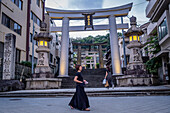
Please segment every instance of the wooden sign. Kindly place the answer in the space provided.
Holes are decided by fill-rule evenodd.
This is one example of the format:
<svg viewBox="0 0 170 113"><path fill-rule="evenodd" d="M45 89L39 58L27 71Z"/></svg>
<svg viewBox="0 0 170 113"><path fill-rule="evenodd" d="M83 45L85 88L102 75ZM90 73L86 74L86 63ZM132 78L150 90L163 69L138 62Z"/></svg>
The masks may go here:
<svg viewBox="0 0 170 113"><path fill-rule="evenodd" d="M93 22L93 15L94 13L90 14L83 14L85 17L85 31L86 29L87 28L92 28L94 31Z"/></svg>

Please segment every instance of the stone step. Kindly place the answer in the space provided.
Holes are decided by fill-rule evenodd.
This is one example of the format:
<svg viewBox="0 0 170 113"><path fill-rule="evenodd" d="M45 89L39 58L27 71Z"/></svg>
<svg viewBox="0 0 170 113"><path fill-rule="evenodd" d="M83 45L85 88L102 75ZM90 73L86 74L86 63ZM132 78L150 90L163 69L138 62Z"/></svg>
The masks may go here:
<svg viewBox="0 0 170 113"><path fill-rule="evenodd" d="M90 96L98 97L101 96L99 97L108 96L116 97L125 96L155 96L166 95L170 95L170 89L163 89L161 90L130 90L132 91L124 90L118 90L120 91L113 90L97 91L86 91L87 95ZM60 97L73 96L73 95L75 91L76 90L72 91L66 92L68 91L62 92L63 91L59 92L33 92L11 93L0 93L0 97Z"/></svg>
<svg viewBox="0 0 170 113"><path fill-rule="evenodd" d="M82 75L84 79L88 81L90 83L86 86L89 87L95 87L95 88L99 87L103 87L102 80L103 82L104 76L105 75ZM62 84L61 88L75 88L75 82L72 80L74 80L74 76L69 76L71 77L63 78L62 79Z"/></svg>
<svg viewBox="0 0 170 113"><path fill-rule="evenodd" d="M82 71L82 75L105 75L106 71L106 69L102 68L103 69L99 68L101 69L85 69ZM75 76L76 70L74 69L69 69L69 76Z"/></svg>

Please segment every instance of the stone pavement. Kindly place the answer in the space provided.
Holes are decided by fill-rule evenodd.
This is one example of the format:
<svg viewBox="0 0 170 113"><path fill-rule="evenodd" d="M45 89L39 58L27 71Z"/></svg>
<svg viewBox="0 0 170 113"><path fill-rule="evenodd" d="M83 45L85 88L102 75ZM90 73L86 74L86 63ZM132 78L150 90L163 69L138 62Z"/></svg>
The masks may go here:
<svg viewBox="0 0 170 113"><path fill-rule="evenodd" d="M136 96L134 97L89 97L89 101L90 103L91 109L90 113L170 113L170 96L139 96L141 97ZM72 110L67 106L71 98L72 97L64 97L62 98L0 98L0 113L86 113L87 111Z"/></svg>

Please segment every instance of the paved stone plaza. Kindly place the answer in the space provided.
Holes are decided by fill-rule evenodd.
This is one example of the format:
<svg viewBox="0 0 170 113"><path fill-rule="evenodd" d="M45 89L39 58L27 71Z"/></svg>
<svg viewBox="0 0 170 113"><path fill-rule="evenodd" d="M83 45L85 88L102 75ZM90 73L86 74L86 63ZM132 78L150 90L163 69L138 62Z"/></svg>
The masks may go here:
<svg viewBox="0 0 170 113"><path fill-rule="evenodd" d="M89 99L91 107L91 113L170 113L170 96L146 96L144 97L90 97ZM70 97L67 97L63 98L0 98L0 113L80 113L85 112L87 111L71 110L67 105L71 99Z"/></svg>

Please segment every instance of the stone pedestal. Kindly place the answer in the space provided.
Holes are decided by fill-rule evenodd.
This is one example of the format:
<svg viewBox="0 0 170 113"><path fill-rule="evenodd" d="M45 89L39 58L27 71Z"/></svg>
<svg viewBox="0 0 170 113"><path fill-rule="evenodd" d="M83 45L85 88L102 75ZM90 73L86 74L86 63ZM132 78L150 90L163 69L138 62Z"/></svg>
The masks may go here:
<svg viewBox="0 0 170 113"><path fill-rule="evenodd" d="M32 79L26 79L27 83L26 85L27 85L26 89L57 89L61 87L61 83L62 79L52 78L34 78Z"/></svg>
<svg viewBox="0 0 170 113"><path fill-rule="evenodd" d="M151 75L137 75L139 76L135 75L127 75L123 76L117 77L116 76L117 84L119 87L130 86L147 86L154 85L158 85L159 83L158 77L155 77Z"/></svg>
<svg viewBox="0 0 170 113"><path fill-rule="evenodd" d="M16 36L13 34L10 33L6 35L4 45L4 52L3 67L3 80L10 80L15 78L15 54L16 48L15 44L16 40Z"/></svg>

